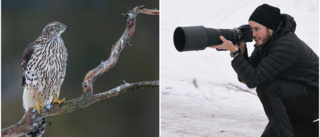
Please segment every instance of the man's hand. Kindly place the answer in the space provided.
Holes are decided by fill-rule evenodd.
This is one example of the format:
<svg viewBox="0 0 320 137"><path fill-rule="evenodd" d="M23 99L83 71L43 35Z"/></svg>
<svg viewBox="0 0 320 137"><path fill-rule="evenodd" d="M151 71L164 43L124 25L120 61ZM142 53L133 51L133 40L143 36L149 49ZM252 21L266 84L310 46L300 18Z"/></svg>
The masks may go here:
<svg viewBox="0 0 320 137"><path fill-rule="evenodd" d="M223 42L222 44L218 45L210 46L210 48L212 48L223 49L228 50L233 53L234 52L238 50L239 49L239 45L238 44L232 45L234 44L229 40L226 39L222 36L220 36L220 38ZM240 48L241 54L244 54L246 46L246 42L240 42L239 44L240 44Z"/></svg>
<svg viewBox="0 0 320 137"><path fill-rule="evenodd" d="M239 47L236 43L236 46L232 44L234 43L230 42L232 41L225 39L221 34L220 39L221 39L223 43L219 45L210 46L210 48L214 48L221 49L229 50L230 52L234 52L238 50Z"/></svg>
<svg viewBox="0 0 320 137"><path fill-rule="evenodd" d="M246 42L240 42L239 45L240 43L240 47L241 55L243 55L245 51L246 47ZM239 48L238 44L235 44L235 46Z"/></svg>

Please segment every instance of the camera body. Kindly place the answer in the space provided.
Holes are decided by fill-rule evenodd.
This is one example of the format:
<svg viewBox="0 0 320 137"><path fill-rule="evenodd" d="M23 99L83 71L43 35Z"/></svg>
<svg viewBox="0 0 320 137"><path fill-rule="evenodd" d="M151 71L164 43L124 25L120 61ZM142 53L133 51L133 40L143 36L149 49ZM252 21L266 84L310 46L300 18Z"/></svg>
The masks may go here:
<svg viewBox="0 0 320 137"><path fill-rule="evenodd" d="M181 52L183 51L204 50L206 47L220 44L223 42L219 39L220 35L224 36L226 39L231 41L235 44L241 42L252 42L253 38L252 34L252 30L250 26L246 24L241 26L236 29L220 29L206 28L202 26L177 27L174 32L174 44L177 50Z"/></svg>

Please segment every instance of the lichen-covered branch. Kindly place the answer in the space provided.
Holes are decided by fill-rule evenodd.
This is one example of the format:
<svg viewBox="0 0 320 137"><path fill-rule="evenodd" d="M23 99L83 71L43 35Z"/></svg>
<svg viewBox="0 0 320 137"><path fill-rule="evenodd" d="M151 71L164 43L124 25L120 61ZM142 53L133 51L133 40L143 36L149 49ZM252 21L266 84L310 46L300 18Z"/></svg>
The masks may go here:
<svg viewBox="0 0 320 137"><path fill-rule="evenodd" d="M112 48L111 51L110 57L105 61L95 68L89 71L85 77L83 83L83 92L80 97L70 100L66 101L59 105L51 105L45 106L49 111L45 110L41 110L41 115L38 115L36 109L30 110L25 113L22 118L19 122L9 127L5 128L1 130L1 136L6 137L21 136L36 130L47 125L42 119L43 118L61 114L68 113L82 109L87 107L95 102L115 96L128 91L132 91L137 90L142 88L146 88L159 87L159 81L147 81L131 83L126 83L119 86L115 88L101 93L93 94L93 86L94 82L98 77L102 75L110 69L115 66L118 60L120 53L123 49L129 42L135 30L136 16L140 13L151 15L159 15L159 10L153 9L146 9L145 6L138 6L131 10L125 14L125 18L127 22L127 25L125 31L119 40L115 44Z"/></svg>
<svg viewBox="0 0 320 137"><path fill-rule="evenodd" d="M151 15L159 15L159 10L153 9L146 9L144 5L140 6L138 6L128 12L129 13L124 14L125 17L127 21L127 25L125 30L123 34L118 41L114 44L112 48L111 53L108 59L100 64L100 65L88 72L85 77L83 83L83 91L84 93L88 92L92 92L92 88L94 83L97 78L106 72L110 69L115 66L118 60L120 53L124 48L127 44L129 44L131 38L134 32L136 23L136 18L139 13Z"/></svg>
<svg viewBox="0 0 320 137"><path fill-rule="evenodd" d="M119 86L110 90L96 94L93 95L84 93L79 97L74 99L63 102L60 106L56 104L52 106L45 106L50 109L48 111L44 109L41 110L41 115L38 115L37 111L33 110L30 110L26 112L20 121L16 124L11 126L4 129L2 129L1 134L2 137L8 137L21 136L26 134L37 129L45 124L40 122L42 118L72 112L85 108L94 103L120 94L128 91L132 91L137 90L142 88L159 87L159 82L158 80L156 81L146 81L131 83L126 83Z"/></svg>

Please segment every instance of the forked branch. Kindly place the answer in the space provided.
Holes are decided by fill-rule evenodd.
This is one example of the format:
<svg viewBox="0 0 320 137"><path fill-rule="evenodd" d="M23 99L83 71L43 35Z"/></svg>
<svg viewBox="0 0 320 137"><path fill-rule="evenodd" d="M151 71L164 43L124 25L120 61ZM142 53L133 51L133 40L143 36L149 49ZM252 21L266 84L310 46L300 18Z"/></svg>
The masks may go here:
<svg viewBox="0 0 320 137"><path fill-rule="evenodd" d="M159 15L159 10L153 9L146 9L144 5L140 6L138 6L128 12L129 13L124 14L125 17L127 21L127 26L123 34L119 40L113 45L110 56L109 57L107 61L101 62L101 64L87 73L84 79L83 84L83 91L84 93L88 92L92 92L92 87L96 79L103 74L116 65L117 62L121 51L122 51L127 44L129 44L131 38L134 32L136 23L136 18L139 13L141 13L151 15Z"/></svg>
<svg viewBox="0 0 320 137"><path fill-rule="evenodd" d="M47 117L71 112L85 108L94 103L101 100L109 98L128 91L132 91L137 90L142 88L146 88L159 87L159 81L146 81L131 83L126 83L107 91L101 93L93 94L93 86L94 82L98 77L102 75L110 69L115 66L118 60L120 53L123 49L129 42L135 30L136 16L140 13L151 15L159 15L159 10L153 9L146 9L145 6L138 6L124 15L127 21L127 25L125 31L119 40L115 44L112 48L110 56L107 60L101 63L100 65L88 72L84 79L83 84L83 93L80 97L70 100L64 102L60 105L46 106L50 111L42 110L40 116L35 109L27 111L19 122L9 127L2 129L1 134L2 137L6 137L19 136L25 135L42 127L48 125L45 123L40 119Z"/></svg>

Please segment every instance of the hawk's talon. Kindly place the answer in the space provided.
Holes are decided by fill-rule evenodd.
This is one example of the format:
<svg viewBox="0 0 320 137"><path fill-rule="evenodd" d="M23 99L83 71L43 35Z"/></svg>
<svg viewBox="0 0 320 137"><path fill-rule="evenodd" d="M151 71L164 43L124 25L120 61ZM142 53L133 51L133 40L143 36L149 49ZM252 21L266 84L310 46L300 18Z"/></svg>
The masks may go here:
<svg viewBox="0 0 320 137"><path fill-rule="evenodd" d="M64 98L61 100L61 104L60 102L59 107L61 107L62 103L63 102L67 100L68 99Z"/></svg>
<svg viewBox="0 0 320 137"><path fill-rule="evenodd" d="M54 98L52 102L52 104L58 103L60 108L62 102L66 100L65 98L64 98L60 100L57 99L56 94L55 92L54 94Z"/></svg>
<svg viewBox="0 0 320 137"><path fill-rule="evenodd" d="M37 101L38 99L37 104L36 106L31 106L30 109L35 109L36 108L38 112L39 116L40 114L40 109L41 107L44 108L44 106L41 102L39 96L39 94L37 94Z"/></svg>
<svg viewBox="0 0 320 137"><path fill-rule="evenodd" d="M49 112L49 109L45 106L44 105L44 109Z"/></svg>

